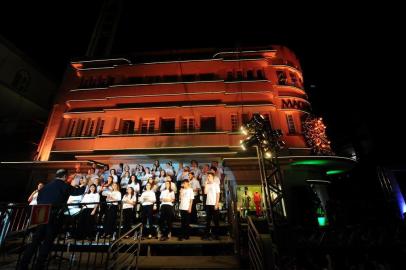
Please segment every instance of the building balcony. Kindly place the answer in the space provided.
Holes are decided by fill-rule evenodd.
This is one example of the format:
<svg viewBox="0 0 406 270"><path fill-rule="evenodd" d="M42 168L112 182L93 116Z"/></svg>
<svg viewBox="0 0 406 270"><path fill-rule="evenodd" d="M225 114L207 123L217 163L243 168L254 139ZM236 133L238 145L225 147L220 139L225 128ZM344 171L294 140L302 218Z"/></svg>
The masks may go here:
<svg viewBox="0 0 406 270"><path fill-rule="evenodd" d="M300 85L295 84L291 84L288 83L284 84L275 84L275 86L281 88L279 89L284 89L288 90L287 89L291 90L291 89L296 91L300 91L300 93L305 93L305 92L304 88L299 86ZM280 90L278 91L282 91L284 90Z"/></svg>
<svg viewBox="0 0 406 270"><path fill-rule="evenodd" d="M296 65L292 62L284 59L276 58L278 59L272 59L272 66L285 66L291 68L292 68L296 71L300 72L301 73L302 71L300 67Z"/></svg>
<svg viewBox="0 0 406 270"><path fill-rule="evenodd" d="M242 135L238 132L217 131L213 132L196 131L187 133L183 132L168 133L126 134L101 135L96 137L75 137L57 138L54 142L52 152L89 152L110 150L149 149L182 148L205 147L238 147Z"/></svg>
<svg viewBox="0 0 406 270"><path fill-rule="evenodd" d="M303 99L308 100L308 97L306 93L299 93L290 91L286 91L280 90L279 93L278 92L280 98L287 97L292 97L299 98Z"/></svg>

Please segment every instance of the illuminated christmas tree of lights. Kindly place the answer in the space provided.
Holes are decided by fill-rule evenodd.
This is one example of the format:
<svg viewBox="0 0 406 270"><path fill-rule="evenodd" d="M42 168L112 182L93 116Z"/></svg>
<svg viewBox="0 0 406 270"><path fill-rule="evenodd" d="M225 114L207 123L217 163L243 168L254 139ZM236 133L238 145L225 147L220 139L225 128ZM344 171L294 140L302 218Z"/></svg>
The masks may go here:
<svg viewBox="0 0 406 270"><path fill-rule="evenodd" d="M317 118L313 116L308 116L303 123L303 133L305 138L308 145L316 155L334 155L330 145L330 141L328 139L326 133L326 127L323 122L323 118Z"/></svg>

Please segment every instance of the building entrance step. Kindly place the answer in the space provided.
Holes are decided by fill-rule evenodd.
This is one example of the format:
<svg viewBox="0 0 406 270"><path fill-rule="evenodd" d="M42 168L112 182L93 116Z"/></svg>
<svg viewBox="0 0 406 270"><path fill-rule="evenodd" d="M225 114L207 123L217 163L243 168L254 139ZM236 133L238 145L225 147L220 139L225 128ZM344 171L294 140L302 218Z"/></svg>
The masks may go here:
<svg viewBox="0 0 406 270"><path fill-rule="evenodd" d="M140 269L239 269L240 267L239 260L237 256L139 256L138 267Z"/></svg>
<svg viewBox="0 0 406 270"><path fill-rule="evenodd" d="M204 240L199 236L190 236L190 238L186 240L179 241L177 237L172 236L171 238L165 241L161 241L158 239L153 238L151 239L145 239L141 241L141 245L207 245L220 244L218 245L227 244L232 244L235 242L234 241L231 237L227 236L221 236L219 240ZM134 240L129 239L127 240L123 240L129 242Z"/></svg>

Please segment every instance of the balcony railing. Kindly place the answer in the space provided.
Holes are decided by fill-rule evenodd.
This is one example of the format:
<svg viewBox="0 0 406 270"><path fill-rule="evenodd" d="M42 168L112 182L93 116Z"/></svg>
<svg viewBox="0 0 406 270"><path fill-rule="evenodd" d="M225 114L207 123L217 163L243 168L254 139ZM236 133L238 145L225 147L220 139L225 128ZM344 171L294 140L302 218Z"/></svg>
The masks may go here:
<svg viewBox="0 0 406 270"><path fill-rule="evenodd" d="M95 80L85 80L79 85L79 89L102 88L107 88L111 86L118 85L129 85L140 84L144 85L146 84L173 83L184 83L212 81L224 80L216 74L212 73L208 73L206 74L187 75L179 76L175 75L171 76L159 76L137 77L129 77L122 80L118 82L114 80L114 78Z"/></svg>
<svg viewBox="0 0 406 270"><path fill-rule="evenodd" d="M297 88L303 91L304 91L304 87L297 83L293 83L289 82L285 81L287 82L280 82L276 85L285 86L289 86Z"/></svg>
<svg viewBox="0 0 406 270"><path fill-rule="evenodd" d="M121 136L149 136L153 135L156 136L160 135L169 136L181 135L190 134L208 134L231 133L239 133L239 130L210 130L198 129L190 130L180 129L176 129L171 131L169 130L163 130L145 131L137 130L133 132L114 131L108 134L96 135L69 136L61 137L57 139L85 139L98 137Z"/></svg>
<svg viewBox="0 0 406 270"><path fill-rule="evenodd" d="M283 65L291 67L299 71L302 71L300 67L296 65L292 62L288 60L278 58L276 59L272 59L272 64L275 65Z"/></svg>

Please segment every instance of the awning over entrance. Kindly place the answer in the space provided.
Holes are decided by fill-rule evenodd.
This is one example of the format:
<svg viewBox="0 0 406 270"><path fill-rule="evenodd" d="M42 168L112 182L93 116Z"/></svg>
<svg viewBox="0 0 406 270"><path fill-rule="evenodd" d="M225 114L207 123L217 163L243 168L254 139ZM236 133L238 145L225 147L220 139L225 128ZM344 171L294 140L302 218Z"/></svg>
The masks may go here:
<svg viewBox="0 0 406 270"><path fill-rule="evenodd" d="M316 170L325 176L334 175L347 172L354 168L357 163L355 160L346 157L330 156L282 156L278 158L282 170ZM229 158L224 158L223 166L224 166L230 170L237 184L245 185L250 184L255 184L253 185L261 184L261 179L259 169L258 157L231 157Z"/></svg>

